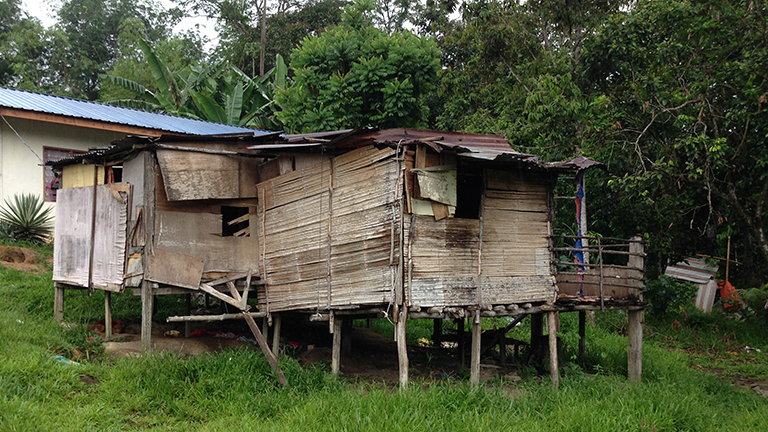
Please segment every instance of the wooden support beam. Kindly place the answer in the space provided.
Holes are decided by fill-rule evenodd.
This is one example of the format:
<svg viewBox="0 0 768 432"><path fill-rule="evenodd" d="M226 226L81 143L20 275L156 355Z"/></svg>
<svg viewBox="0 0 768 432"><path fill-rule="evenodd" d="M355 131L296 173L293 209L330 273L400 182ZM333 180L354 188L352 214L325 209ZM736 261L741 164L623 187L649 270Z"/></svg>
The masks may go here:
<svg viewBox="0 0 768 432"><path fill-rule="evenodd" d="M141 309L142 313L141 334L141 346L142 352L147 352L151 347L152 316L153 306L153 302L152 283L145 279L142 282Z"/></svg>
<svg viewBox="0 0 768 432"><path fill-rule="evenodd" d="M531 334L530 341L531 339L531 344L529 352L532 353L540 352L539 347L543 333L543 313L535 313L531 315Z"/></svg>
<svg viewBox="0 0 768 432"><path fill-rule="evenodd" d="M404 306L400 308L398 321L396 324L395 332L398 355L400 389L404 390L407 388L409 380L409 363L407 351L406 336L406 332L407 308Z"/></svg>
<svg viewBox="0 0 768 432"><path fill-rule="evenodd" d="M334 318L332 323L333 337L332 350L331 371L334 375L338 375L340 368L341 349L342 319Z"/></svg>
<svg viewBox="0 0 768 432"><path fill-rule="evenodd" d="M555 311L547 312L547 323L549 347L550 370L552 386L555 389L559 388L559 371L558 360L557 337L557 320L559 312Z"/></svg>
<svg viewBox="0 0 768 432"><path fill-rule="evenodd" d="M215 321L224 321L234 319L243 319L243 313L233 313L231 314L209 315L198 315L176 316L171 316L165 319L168 322ZM247 314L255 318L263 318L268 315L264 312L250 312Z"/></svg>
<svg viewBox="0 0 768 432"><path fill-rule="evenodd" d="M190 316L191 312L191 294L185 294L185 314L186 316ZM185 321L184 328L184 335L185 339L190 337L191 329L191 322L189 321Z"/></svg>
<svg viewBox="0 0 768 432"><path fill-rule="evenodd" d="M353 318L344 318L342 321L342 354L345 356L352 356L352 338Z"/></svg>
<svg viewBox="0 0 768 432"><path fill-rule="evenodd" d="M110 340L112 337L112 306L111 291L104 291L105 301L105 339Z"/></svg>
<svg viewBox="0 0 768 432"><path fill-rule="evenodd" d="M273 327L273 337L272 350L275 355L279 355L281 326L282 315L276 314L274 318Z"/></svg>
<svg viewBox="0 0 768 432"><path fill-rule="evenodd" d="M642 380L642 353L643 333L644 311L641 310L637 311L628 311L628 317L629 321L628 326L628 376L629 380L638 381Z"/></svg>
<svg viewBox="0 0 768 432"><path fill-rule="evenodd" d="M288 382L277 362L276 358L270 349L265 338L259 329L251 314L244 312L242 314L251 330L261 349L268 361L279 381L284 387L288 387Z"/></svg>
<svg viewBox="0 0 768 432"><path fill-rule="evenodd" d="M438 347L442 347L442 336L443 330L442 326L443 320L441 319L433 319L433 333L432 338L434 346Z"/></svg>
<svg viewBox="0 0 768 432"><path fill-rule="evenodd" d="M262 318L262 329L265 340L269 340L269 329L270 319L268 314Z"/></svg>
<svg viewBox="0 0 768 432"><path fill-rule="evenodd" d="M457 345L460 361L460 367L465 367L465 325L464 318L456 319L457 327L457 334L458 338Z"/></svg>
<svg viewBox="0 0 768 432"><path fill-rule="evenodd" d="M219 299L231 305L240 310L240 302L236 301L235 299L220 292L211 286L205 283L201 283L199 288L206 293Z"/></svg>
<svg viewBox="0 0 768 432"><path fill-rule="evenodd" d="M471 386L477 386L480 381L480 367L481 335L481 318L478 310L474 311L474 316L472 320L472 339L471 356L470 379Z"/></svg>
<svg viewBox="0 0 768 432"><path fill-rule="evenodd" d="M579 328L578 330L579 334L578 357L578 361L579 365L583 367L585 363L585 357L586 325L586 311L579 311L578 314L579 320L578 324Z"/></svg>
<svg viewBox="0 0 768 432"><path fill-rule="evenodd" d="M55 288L54 297L54 319L58 322L63 322L64 316L64 309L65 289L62 285L58 283L54 283L54 290Z"/></svg>

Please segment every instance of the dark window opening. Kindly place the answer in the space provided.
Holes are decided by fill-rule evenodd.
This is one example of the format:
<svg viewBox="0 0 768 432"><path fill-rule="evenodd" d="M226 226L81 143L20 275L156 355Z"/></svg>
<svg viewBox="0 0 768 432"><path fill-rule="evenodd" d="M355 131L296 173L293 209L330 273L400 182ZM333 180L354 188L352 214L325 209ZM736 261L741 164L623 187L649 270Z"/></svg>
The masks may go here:
<svg viewBox="0 0 768 432"><path fill-rule="evenodd" d="M466 219L478 219L483 191L484 180L482 168L465 164L459 164L457 174L457 204L454 217Z"/></svg>
<svg viewBox="0 0 768 432"><path fill-rule="evenodd" d="M249 211L248 207L221 206L222 222L222 236L236 236L249 237L250 235L249 218Z"/></svg>

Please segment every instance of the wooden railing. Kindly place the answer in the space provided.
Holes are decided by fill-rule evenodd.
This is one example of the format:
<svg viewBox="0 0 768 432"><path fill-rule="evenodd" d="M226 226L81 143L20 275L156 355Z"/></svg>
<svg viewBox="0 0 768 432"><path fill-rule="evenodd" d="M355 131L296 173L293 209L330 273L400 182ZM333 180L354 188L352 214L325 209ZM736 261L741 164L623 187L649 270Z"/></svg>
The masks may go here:
<svg viewBox="0 0 768 432"><path fill-rule="evenodd" d="M644 243L641 237L637 236L631 239L579 236L552 236L554 264L559 293L570 296L599 297L602 309L606 299L627 299L637 301L642 300L642 291L644 287ZM582 242L582 247L562 246L564 244L574 245L580 238ZM583 254L583 262L577 262L574 257L579 253Z"/></svg>

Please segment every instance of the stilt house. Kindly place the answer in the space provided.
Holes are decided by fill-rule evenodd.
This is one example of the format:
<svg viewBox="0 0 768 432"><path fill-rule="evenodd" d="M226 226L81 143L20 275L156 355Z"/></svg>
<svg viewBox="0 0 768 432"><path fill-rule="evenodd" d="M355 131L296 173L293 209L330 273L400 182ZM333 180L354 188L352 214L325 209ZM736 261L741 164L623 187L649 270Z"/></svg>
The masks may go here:
<svg viewBox="0 0 768 432"><path fill-rule="evenodd" d="M502 136L405 129L380 131L351 130L299 135L133 138L114 143L110 148L53 164L71 188L59 190L54 247L54 280L56 284L56 316L62 318L64 289L85 288L119 292L132 287L143 298L143 338L149 347L153 295L206 292L241 310L248 317L278 318L289 311L309 314L313 320L327 320L338 335L342 318L390 316L397 324L397 337L405 349L405 321L416 318L472 318L478 332L481 317L529 314L611 307L618 298L641 312L642 256L641 244L624 241L631 264L605 265L601 255L612 247L586 245L589 239L579 234L582 245L555 248L552 225L554 209L552 187L558 174L573 174L598 164L583 158L561 163L545 163L535 156L514 151ZM600 303L558 302L558 280L569 288L560 297L574 298L586 286L600 295ZM576 264L554 258L561 252L592 254L594 265L582 257ZM106 183L99 176L105 165L120 173L113 184ZM407 380L407 358L401 360L401 378ZM213 318L189 315L172 319L182 321Z"/></svg>

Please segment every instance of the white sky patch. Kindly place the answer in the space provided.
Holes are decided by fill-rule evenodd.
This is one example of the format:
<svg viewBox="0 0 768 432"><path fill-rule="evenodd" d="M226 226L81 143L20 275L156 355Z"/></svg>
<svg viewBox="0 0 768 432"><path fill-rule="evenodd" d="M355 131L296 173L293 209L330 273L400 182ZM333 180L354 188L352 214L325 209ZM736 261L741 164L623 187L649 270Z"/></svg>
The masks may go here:
<svg viewBox="0 0 768 432"><path fill-rule="evenodd" d="M190 29L197 29L201 37L207 38L208 42L205 46L205 50L210 50L218 43L219 37L218 33L215 29L215 21L201 16L183 18L181 22L174 27L173 32L176 33ZM42 24L45 28L49 28L57 22L58 18L56 14L61 4L61 0L23 0L23 9L30 15L40 20ZM162 0L160 1L164 8L169 9L175 6L174 2L170 0Z"/></svg>

